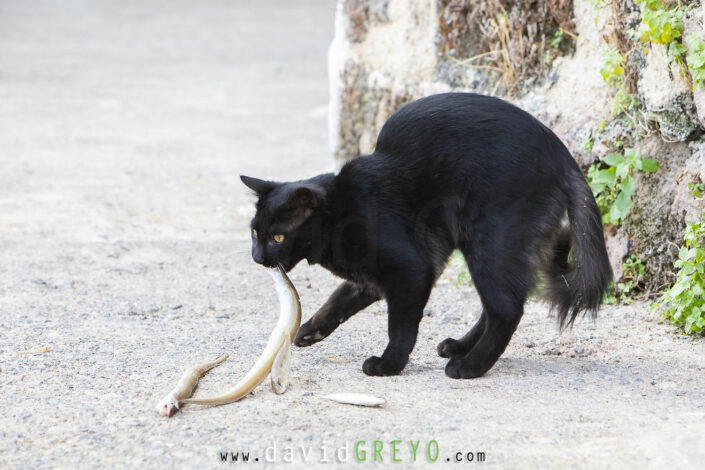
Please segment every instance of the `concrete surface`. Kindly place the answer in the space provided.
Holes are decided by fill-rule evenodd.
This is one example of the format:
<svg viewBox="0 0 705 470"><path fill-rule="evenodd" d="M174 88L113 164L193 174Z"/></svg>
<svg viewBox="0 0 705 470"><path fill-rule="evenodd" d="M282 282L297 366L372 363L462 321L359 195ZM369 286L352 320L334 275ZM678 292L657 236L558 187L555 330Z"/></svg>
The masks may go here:
<svg viewBox="0 0 705 470"><path fill-rule="evenodd" d="M532 303L505 355L487 376L473 381L454 381L443 376L444 361L434 353L439 340L466 332L479 312L479 300L469 286L454 286L460 267L451 265L433 293L414 354L403 376L371 379L361 372L362 361L386 345L384 304L376 305L355 317L319 345L293 351L293 387L281 397L263 385L240 403L215 408L188 407L172 419L157 418L152 407L174 384L186 366L228 351L232 358L204 378L196 394L204 397L229 387L246 371L263 348L277 313L276 297L267 274L250 260L248 223L253 211L251 198L238 179L238 173L292 179L328 170L326 49L332 36L333 2L287 1L4 1L0 2L0 468L216 468L222 466L220 452L246 452L273 468L303 468L302 446L312 468L336 468L334 455L347 445L349 464L374 467L374 440L381 441L384 464L392 462L392 441L397 440L399 468L443 467L458 451L475 459L457 468L696 468L705 457L705 353L702 339L687 338L650 318L646 305L606 308L596 324L584 321L560 337L544 306ZM292 272L307 319L338 283L327 271L302 265ZM320 400L320 395L338 391L367 391L388 399L385 409L358 408ZM354 445L364 439L365 463L356 463ZM435 466L425 453L436 441L440 452ZM18 351L49 346L50 352L18 355ZM294 464L284 465L288 448L295 448ZM409 441L418 441L417 462L413 462Z"/></svg>

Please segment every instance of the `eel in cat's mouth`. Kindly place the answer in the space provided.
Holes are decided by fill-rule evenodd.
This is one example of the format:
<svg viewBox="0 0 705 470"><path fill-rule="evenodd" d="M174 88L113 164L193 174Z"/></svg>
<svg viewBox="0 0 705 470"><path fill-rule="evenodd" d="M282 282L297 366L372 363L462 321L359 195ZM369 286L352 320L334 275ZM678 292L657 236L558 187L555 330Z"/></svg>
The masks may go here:
<svg viewBox="0 0 705 470"><path fill-rule="evenodd" d="M157 408L159 413L164 416L171 416L184 404L220 405L234 402L244 397L261 383L271 371L271 385L276 394L280 394L286 391L289 381L289 350L301 323L301 308L298 293L282 267L266 269L274 281L280 306L280 312L277 324L271 334L265 349L249 372L230 390L218 396L206 398L189 398L198 381L203 374L224 361L227 356L218 358L215 362L187 369L176 388L160 402Z"/></svg>

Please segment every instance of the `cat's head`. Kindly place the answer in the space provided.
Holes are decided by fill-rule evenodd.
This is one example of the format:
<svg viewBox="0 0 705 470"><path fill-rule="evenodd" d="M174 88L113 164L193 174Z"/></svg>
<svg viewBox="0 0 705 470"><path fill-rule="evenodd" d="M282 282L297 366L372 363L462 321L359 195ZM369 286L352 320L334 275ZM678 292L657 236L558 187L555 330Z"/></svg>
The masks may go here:
<svg viewBox="0 0 705 470"><path fill-rule="evenodd" d="M287 272L304 258L310 259L320 228L314 219L316 214L321 211L326 199L326 191L323 186L311 181L288 182L284 183L263 180L241 175L242 182L256 193L258 199L256 205L256 213L250 224L252 241L252 257L255 262L271 268L279 264Z"/></svg>

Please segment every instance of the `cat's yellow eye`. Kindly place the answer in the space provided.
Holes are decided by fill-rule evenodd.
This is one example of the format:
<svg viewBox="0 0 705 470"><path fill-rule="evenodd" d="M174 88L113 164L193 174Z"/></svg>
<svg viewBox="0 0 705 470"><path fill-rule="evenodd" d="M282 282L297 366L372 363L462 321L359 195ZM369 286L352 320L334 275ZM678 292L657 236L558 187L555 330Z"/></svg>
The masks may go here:
<svg viewBox="0 0 705 470"><path fill-rule="evenodd" d="M284 240L285 236L282 234L277 234L273 235L273 240L277 243L282 243Z"/></svg>
<svg viewBox="0 0 705 470"><path fill-rule="evenodd" d="M252 229L252 234L256 239L257 235L257 231L254 229Z"/></svg>

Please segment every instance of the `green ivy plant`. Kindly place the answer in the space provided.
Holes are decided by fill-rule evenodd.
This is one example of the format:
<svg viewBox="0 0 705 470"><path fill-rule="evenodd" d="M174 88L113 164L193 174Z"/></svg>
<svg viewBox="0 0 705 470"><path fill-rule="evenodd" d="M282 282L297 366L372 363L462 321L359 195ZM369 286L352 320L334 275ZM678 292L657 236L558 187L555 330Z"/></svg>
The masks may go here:
<svg viewBox="0 0 705 470"><path fill-rule="evenodd" d="M640 40L645 43L654 43L667 45L669 52L669 59L682 63L683 55L686 50L682 43L681 39L683 28L683 16L688 8L679 4L668 8L662 0L641 0L639 4L641 11L641 23L637 32Z"/></svg>
<svg viewBox="0 0 705 470"><path fill-rule="evenodd" d="M635 169L647 172L656 172L660 167L656 160L649 158L642 158L640 150L627 148L623 154L611 153L603 157L600 162L591 166L588 171L587 178L591 189L601 210L603 223L617 225L630 213L631 205L631 198L634 192L633 172Z"/></svg>
<svg viewBox="0 0 705 470"><path fill-rule="evenodd" d="M703 194L704 191L705 193L705 183L696 183L690 182L692 183L688 183L688 188L693 196L693 197L697 198L701 198Z"/></svg>
<svg viewBox="0 0 705 470"><path fill-rule="evenodd" d="M615 304L618 302L626 305L631 304L636 296L644 291L644 282L646 278L646 270L644 264L634 253L622 263L622 281L616 284L612 283L603 298L603 303L610 305Z"/></svg>
<svg viewBox="0 0 705 470"><path fill-rule="evenodd" d="M628 92L628 88L624 82L625 66L625 56L616 48L610 48L605 53L603 57L603 63L600 69L600 73L604 81L609 85L617 89L613 102L612 116L619 116L620 114L629 112L639 104L638 98Z"/></svg>
<svg viewBox="0 0 705 470"><path fill-rule="evenodd" d="M622 266L623 268L622 282L617 283L616 290L620 297L621 303L626 304L632 303L632 298L643 291L644 282L646 277L646 273L644 264L636 255L632 254L629 258L624 261Z"/></svg>
<svg viewBox="0 0 705 470"><path fill-rule="evenodd" d="M618 85L621 83L624 73L624 65L625 59L624 57L617 48L611 48L606 51L603 57L603 64L600 69L600 74L605 82L611 85Z"/></svg>
<svg viewBox="0 0 705 470"><path fill-rule="evenodd" d="M705 86L705 41L695 35L690 35L687 39L690 51L686 58L688 68L692 77L694 88Z"/></svg>
<svg viewBox="0 0 705 470"><path fill-rule="evenodd" d="M626 86L622 85L619 89L615 95L613 102L613 108L612 112L615 117L623 113L627 113L631 111L641 104L638 99L634 94L628 93Z"/></svg>
<svg viewBox="0 0 705 470"><path fill-rule="evenodd" d="M551 47L556 48L558 48L563 40L564 36L564 30L559 28L559 29L555 31L553 39L550 42Z"/></svg>
<svg viewBox="0 0 705 470"><path fill-rule="evenodd" d="M583 150L587 153L591 153L594 145L594 140L592 135L587 135L583 141L582 144Z"/></svg>
<svg viewBox="0 0 705 470"><path fill-rule="evenodd" d="M675 283L665 291L653 307L658 308L666 307L663 312L664 317L681 327L687 333L702 333L705 327L705 213L700 223L687 223L684 238L684 244L680 249L678 259L674 262L674 267L679 269ZM701 196L702 186L688 185L695 194Z"/></svg>

